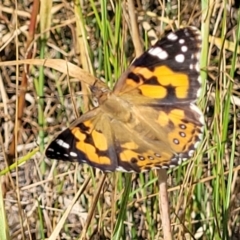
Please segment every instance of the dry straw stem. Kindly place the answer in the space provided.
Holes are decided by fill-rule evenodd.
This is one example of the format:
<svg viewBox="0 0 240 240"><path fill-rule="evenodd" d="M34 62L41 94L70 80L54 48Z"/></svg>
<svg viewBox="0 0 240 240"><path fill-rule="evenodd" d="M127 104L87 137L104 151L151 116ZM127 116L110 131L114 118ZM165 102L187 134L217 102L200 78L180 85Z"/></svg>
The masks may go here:
<svg viewBox="0 0 240 240"><path fill-rule="evenodd" d="M14 139L11 143L9 149L8 165L11 165L13 162L13 157L17 157L16 146L18 142L18 134L20 127L21 129L22 118L24 114L25 104L25 95L27 90L28 80L27 76L29 73L29 69L27 66L25 71L22 74L22 78L21 85L20 87L21 91L19 91L19 96L16 102L18 104L18 108L16 112L16 117L15 130L12 138ZM26 49L28 49L34 39L37 19L39 8L39 2L38 0L34 0L33 3L32 11L28 32L28 36L26 45ZM27 52L26 56L27 60L32 58L32 50Z"/></svg>
<svg viewBox="0 0 240 240"><path fill-rule="evenodd" d="M169 203L167 187L167 178L168 178L166 170L158 170L157 172L158 176L159 188L159 207L161 215L162 223L163 235L165 240L172 240L172 236L171 225L170 217L169 213L170 213L169 207Z"/></svg>
<svg viewBox="0 0 240 240"><path fill-rule="evenodd" d="M87 238L86 234L88 230L92 220L94 218L94 214L97 204L98 201L102 190L102 188L106 179L107 174L104 174L99 182L99 184L93 199L92 204L88 213L88 216L86 220L85 225L81 233L80 239L78 240L83 240Z"/></svg>
<svg viewBox="0 0 240 240"><path fill-rule="evenodd" d="M195 26L203 31L203 46L202 67L204 75L203 80L209 80L201 98L200 103L205 112L206 128L206 135L193 161L183 163L180 167L170 171L168 177L168 192L170 208L171 226L174 239L238 239L240 222L239 217L239 169L239 91L239 55L236 55L237 65L232 54L239 54L239 37L236 35L239 19L238 9L233 6L235 1L150 1L133 1L137 14L132 14L130 1L88 1L83 0L80 11L72 1L54 1L51 10L51 18L49 28L45 26L45 32L50 32L46 48L40 48L40 25L37 17L36 34L30 48L35 47L36 59L24 63L20 61L8 62L14 59L25 58L29 23L31 18L32 6L28 1L18 1L18 10L14 5L4 6L0 4L0 24L2 37L0 41L1 61L0 111L4 118L1 130L5 142L3 151L8 148L7 144L13 132L14 116L16 110L15 99L19 96L16 83L16 64L20 64L44 66L44 74L46 81L44 87L44 115L48 124L48 135L52 136L73 120L71 102L64 74L70 77L72 91L82 91L79 82L84 82L88 85L97 84L101 87L112 86L133 59L137 50L135 38L146 48L151 45L155 35L161 36L165 30L176 29L180 26ZM82 165L74 171L75 165L66 163L46 161L48 168L45 174L39 172L39 165L43 160L39 153L28 154L30 144L35 146L36 138L42 125L38 125L37 118L38 93L34 87L35 77L39 75L39 68L29 66L29 72L22 68L31 77L27 89L26 99L27 103L24 109L23 125L18 146L19 161L8 168L4 158L0 157L0 174L13 177L4 190L2 200L7 213L8 223L4 219L4 212L0 218L1 227L7 225L4 231L9 232L12 239L40 239L49 238L53 232L60 238L79 239L89 211L95 196L95 192L102 175L96 172L72 210L67 219L64 215L60 225L57 224L64 210L68 208L77 191L91 173L90 168ZM119 236L128 239L160 239L163 235L161 217L158 204L159 194L158 180L153 172L132 176L132 187L126 209L126 216L122 217L123 229ZM125 175L118 173L114 175L108 174L97 206L85 236L89 239L94 239L93 234L110 239L119 214L125 186ZM46 58L55 58L54 62L38 59L42 50L48 54ZM139 35L132 34L135 26L129 19L137 15L137 25L134 30L139 30ZM74 96L77 106L82 109L83 97ZM83 66L84 57L90 55L90 68ZM20 211L24 212L22 225L14 220L20 218ZM78 36L82 33L78 28L82 22L86 35ZM89 72L100 79L106 79L106 85L88 73ZM19 186L20 198L15 195L16 186ZM77 19L79 10L85 20ZM39 212L35 206L40 199ZM227 133L226 138L222 137L223 130ZM71 62L82 67L72 67ZM78 52L83 53L79 61ZM14 49L18 49L18 57Z"/></svg>
<svg viewBox="0 0 240 240"><path fill-rule="evenodd" d="M95 85L97 87L101 88L106 88L106 85L98 79L93 76L79 67L73 64L62 59L25 59L27 60L9 61L1 62L0 65L1 66L20 65L25 64L43 66L51 68L63 73L74 78L76 78L85 83L91 86L91 85Z"/></svg>
<svg viewBox="0 0 240 240"><path fill-rule="evenodd" d="M63 215L49 238L49 240L54 240L58 239L60 231L61 231L66 221L66 220L74 205L78 199L84 191L89 182L91 178L89 176L84 182L84 183L75 195L70 204L65 211Z"/></svg>

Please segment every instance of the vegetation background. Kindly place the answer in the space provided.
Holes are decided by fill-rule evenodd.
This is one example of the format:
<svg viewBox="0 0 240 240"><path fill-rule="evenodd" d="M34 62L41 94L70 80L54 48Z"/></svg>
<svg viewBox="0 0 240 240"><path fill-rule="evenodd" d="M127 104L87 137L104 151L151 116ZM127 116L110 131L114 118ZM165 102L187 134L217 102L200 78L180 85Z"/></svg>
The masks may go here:
<svg viewBox="0 0 240 240"><path fill-rule="evenodd" d="M173 239L240 239L240 180L239 176L240 124L240 63L239 59L240 21L239 2L231 0L191 0L166 1L162 0L110 1L60 0L56 1L46 0L3 0L0 4L0 169L0 239L162 239L162 228L159 207L157 175L155 171L139 174L110 173L106 175L85 165L71 163L51 161L44 157L44 149L50 138L63 129L79 115L91 108L91 98L88 86L94 78L72 66L66 67L66 62L71 62L105 82L111 87L135 57L168 31L177 29L181 26L195 26L202 30L203 42L201 62L203 84L203 92L199 104L205 115L206 126L204 139L196 154L191 160L176 168L168 171L168 187ZM40 63L36 64L32 59L56 59L51 65ZM30 66L7 61L29 59ZM126 185L129 179L131 183L130 189ZM126 211L122 207L126 202Z"/></svg>

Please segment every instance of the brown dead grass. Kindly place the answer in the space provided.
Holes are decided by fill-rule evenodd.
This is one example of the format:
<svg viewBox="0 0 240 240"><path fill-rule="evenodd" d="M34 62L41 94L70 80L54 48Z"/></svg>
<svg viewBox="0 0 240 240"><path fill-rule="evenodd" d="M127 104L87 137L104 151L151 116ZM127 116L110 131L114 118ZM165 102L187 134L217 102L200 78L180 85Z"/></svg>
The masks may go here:
<svg viewBox="0 0 240 240"><path fill-rule="evenodd" d="M75 80L80 79L90 85L94 82L95 78L75 66L88 68L88 72L93 70L84 65L79 56L80 52L77 42L76 22L73 2L65 0L54 3L51 10L52 16L46 45L48 61L36 60L40 55L39 42L39 14L36 20L37 28L31 41L29 43L29 26L32 21L32 3L28 1L22 1L17 6L10 1L5 0L0 4L0 126L2 141L0 145L0 171L16 160L5 156L11 151L11 156L24 157L37 146L39 129L37 109L39 97L36 93L34 82L39 74L39 65L44 65L45 84L44 95L45 117L48 123L46 130L49 136L66 127L69 122L73 121L76 117L73 110L72 100L68 88L68 78L71 77L71 82L75 82L75 95L89 96L89 91ZM40 165L45 157L39 152L2 178L2 187L4 191L4 197L11 237L13 239L41 239L40 233L41 227L40 214L43 219L44 234L46 238L56 231L56 238L61 239L72 239L80 236L84 227L97 188L103 177L99 171L92 171L87 168L73 164L60 162L56 163L45 158L46 169L43 173ZM114 221L113 217L117 210L113 208L113 203L120 199L121 193L116 194L114 184L118 182L118 176L108 175L99 201L101 205L95 213L94 219L88 239L111 239ZM140 28L149 28L149 39L161 34L159 26L167 19L161 18L161 6L160 1L145 1L149 6L139 3L137 9L140 13L138 21ZM219 47L217 43L213 43L208 67L209 73L209 85L206 96L209 100L206 109L206 123L209 130L208 135L211 135L213 122L218 120L213 119L216 83L218 81L219 69L217 65L217 59L219 55ZM157 186L153 185L155 194L146 197L140 194L130 201L129 206L133 213L134 219L126 223L131 230L131 224L139 224L138 239L151 239L145 221L146 207L157 194ZM181 25L194 25L200 28L201 20L201 10L199 1L181 1ZM236 168L234 178L231 201L232 215L228 225L233 235L239 236L239 223L238 215L240 204L238 167ZM240 103L239 99L240 79L238 62L234 87L234 95L232 99L232 112L237 114L237 132L240 133L239 114ZM80 199L76 202L67 217L64 228L60 228L60 233L57 232L56 227L65 209L72 204L79 186L84 186ZM98 39L90 22L87 31L89 43L95 53L98 47ZM189 239L186 229L177 223L175 234L176 239ZM218 11L211 17L210 31L220 38L220 30L215 28L215 24L218 18ZM192 201L190 194L188 199L182 200L178 216L184 223L183 214L186 206ZM236 9L232 7L229 15L228 32L236 23ZM170 175L171 193L171 199L178 196L178 192L173 192L181 187L174 183L175 177ZM28 59L24 62L33 64L28 72L25 67L14 62L12 66L7 61ZM19 139L13 140L17 112L21 117L21 125L17 128ZM201 177L203 183L207 183L217 176L209 175L206 166ZM93 59L96 76L101 79L105 74L98 71L98 57L96 54ZM239 166L239 134L236 140L236 166ZM89 15L93 13L88 3L85 1L83 14ZM159 213L153 209L153 214L159 229L161 228ZM56 79L58 79L62 90L63 99L56 90ZM16 104L16 100L22 93L25 100L20 107ZM166 20L173 24L173 19L178 19L177 11L172 10L172 18ZM228 154L231 150L231 139L226 150L224 161L228 161ZM85 109L90 105L82 98L77 104L77 110L85 102ZM141 185L136 175L133 180L133 186ZM134 55L133 48L129 47L129 62ZM233 124L229 123L229 139L231 138ZM231 48L225 56L230 59L232 55ZM173 9L178 7L177 3L172 1ZM123 25L128 29L128 24L124 18ZM208 158L205 154L204 164L208 164ZM208 143L212 143L215 139L210 137ZM96 8L100 12L100 6L96 2ZM173 213L171 218L177 221L176 217ZM16 146L9 147L15 140ZM70 65L66 62L73 62L76 66ZM25 90L21 84L26 81ZM100 228L103 221L106 228ZM202 149L207 152L207 144ZM211 184L206 184L209 188L211 193ZM161 232L155 239L160 239ZM111 4L109 3L109 12L111 12ZM228 121L233 121L232 115ZM89 183L89 176L93 176L91 180ZM147 182L150 176L145 176ZM126 35L130 33L126 29ZM128 235L126 239L132 239ZM128 41L131 36L127 36ZM61 100L65 107L61 105ZM195 181L191 187L195 186ZM196 231L197 227L191 232ZM55 60L60 58L64 60Z"/></svg>

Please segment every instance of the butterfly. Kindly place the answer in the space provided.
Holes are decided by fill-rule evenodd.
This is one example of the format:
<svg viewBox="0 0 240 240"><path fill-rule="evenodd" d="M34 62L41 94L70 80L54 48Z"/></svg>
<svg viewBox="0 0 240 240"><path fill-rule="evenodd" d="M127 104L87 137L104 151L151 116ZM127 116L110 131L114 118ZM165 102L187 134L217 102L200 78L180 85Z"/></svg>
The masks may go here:
<svg viewBox="0 0 240 240"><path fill-rule="evenodd" d="M199 62L201 46L201 39L199 31L193 27L188 27L170 33L159 41L135 60L117 82L112 91L107 88L101 89L92 86L92 92L98 100L99 106L81 116L68 128L59 134L48 146L45 153L47 158L68 161L77 161L105 171L116 171L139 172L156 168L157 169L173 167L192 157L203 136L204 116L196 104L201 90L201 83Z"/></svg>

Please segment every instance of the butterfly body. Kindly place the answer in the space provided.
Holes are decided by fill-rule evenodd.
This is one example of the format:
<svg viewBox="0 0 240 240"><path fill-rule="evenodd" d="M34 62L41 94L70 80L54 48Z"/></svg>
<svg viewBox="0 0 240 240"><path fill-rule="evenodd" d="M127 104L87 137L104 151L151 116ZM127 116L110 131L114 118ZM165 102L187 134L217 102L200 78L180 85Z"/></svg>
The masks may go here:
<svg viewBox="0 0 240 240"><path fill-rule="evenodd" d="M190 158L193 154L202 137L203 127L203 115L195 103L199 94L201 86L199 70L199 63L200 39L199 34L195 28L186 28L170 34L165 38L159 41L141 56L135 60L128 70L122 75L112 91L95 89L96 96L99 102L99 106L83 115L73 123L71 127L63 131L47 148L46 156L50 158L71 161L76 160L82 163L87 163L104 171L116 171L114 170L139 172L155 168L167 168L179 164L184 160Z"/></svg>

